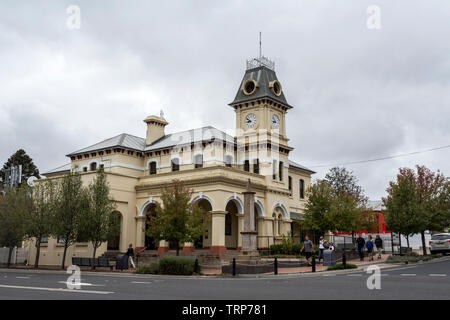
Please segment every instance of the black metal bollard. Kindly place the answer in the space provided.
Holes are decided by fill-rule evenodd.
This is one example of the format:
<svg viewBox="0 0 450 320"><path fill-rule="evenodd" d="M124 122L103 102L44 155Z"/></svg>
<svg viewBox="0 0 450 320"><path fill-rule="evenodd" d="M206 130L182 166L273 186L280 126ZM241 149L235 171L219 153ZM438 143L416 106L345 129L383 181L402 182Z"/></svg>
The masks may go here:
<svg viewBox="0 0 450 320"><path fill-rule="evenodd" d="M274 275L278 275L278 262L277 258L275 258L274 263Z"/></svg>
<svg viewBox="0 0 450 320"><path fill-rule="evenodd" d="M196 257L194 264L194 273L198 274L199 272L199 263L197 258Z"/></svg>
<svg viewBox="0 0 450 320"><path fill-rule="evenodd" d="M346 256L345 251L343 251L342 256L342 263L345 267L346 265Z"/></svg>
<svg viewBox="0 0 450 320"><path fill-rule="evenodd" d="M316 272L316 266L315 255L312 255L312 272Z"/></svg>
<svg viewBox="0 0 450 320"><path fill-rule="evenodd" d="M236 276L236 260L237 259L233 258L232 265L232 275L235 276Z"/></svg>

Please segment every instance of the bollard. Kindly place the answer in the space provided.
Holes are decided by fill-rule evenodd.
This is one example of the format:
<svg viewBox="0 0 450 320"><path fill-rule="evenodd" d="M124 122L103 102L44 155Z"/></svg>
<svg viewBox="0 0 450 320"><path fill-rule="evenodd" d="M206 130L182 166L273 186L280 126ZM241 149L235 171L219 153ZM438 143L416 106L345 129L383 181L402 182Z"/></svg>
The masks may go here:
<svg viewBox="0 0 450 320"><path fill-rule="evenodd" d="M316 272L316 265L315 256L313 253L312 258L312 272Z"/></svg>
<svg viewBox="0 0 450 320"><path fill-rule="evenodd" d="M345 267L346 265L346 256L345 251L343 251L342 256L342 263Z"/></svg>
<svg viewBox="0 0 450 320"><path fill-rule="evenodd" d="M198 258L195 259L194 268L194 273L198 274L199 272L199 265Z"/></svg>
<svg viewBox="0 0 450 320"><path fill-rule="evenodd" d="M278 275L278 262L277 258L275 258L274 263L274 275Z"/></svg>
<svg viewBox="0 0 450 320"><path fill-rule="evenodd" d="M233 258L232 265L232 275L235 276L236 276L236 260L237 259Z"/></svg>

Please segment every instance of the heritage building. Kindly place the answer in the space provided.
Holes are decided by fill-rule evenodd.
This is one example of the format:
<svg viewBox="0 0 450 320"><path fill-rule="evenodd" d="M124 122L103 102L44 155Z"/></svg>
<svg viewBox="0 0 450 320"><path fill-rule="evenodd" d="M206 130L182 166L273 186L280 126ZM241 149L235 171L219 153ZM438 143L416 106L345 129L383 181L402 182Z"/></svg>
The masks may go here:
<svg viewBox="0 0 450 320"><path fill-rule="evenodd" d="M212 254L223 254L230 250L240 249L242 242L244 195L249 178L255 195L255 210L258 248L266 248L292 231L298 234L298 227L293 221L302 219L306 194L313 171L290 160L293 148L289 146L286 131L286 115L292 107L287 101L271 61L264 57L249 61L244 75L235 98L229 105L236 114L236 132L234 137L211 126L180 132L166 134L167 121L163 115L147 117L144 121L147 127L145 138L122 134L69 154L71 164L52 170L44 175L48 178L58 178L69 170L77 170L85 183L91 181L100 166L104 168L121 220L121 235L109 241L97 251L100 256L107 250L125 251L131 242L136 248L156 249L160 255L169 250L170 244L164 241L158 243L145 235L147 215L154 214L154 205L160 201L161 188L178 178L195 191L192 201L212 213L206 236L194 243L185 243L182 251L186 254L197 248L208 248ZM42 246L40 262L44 264L59 264L63 248L55 239L50 239ZM92 249L89 244L79 243L69 248L67 258L69 264L73 256L91 256ZM35 252L34 246L30 246L29 262L33 264Z"/></svg>

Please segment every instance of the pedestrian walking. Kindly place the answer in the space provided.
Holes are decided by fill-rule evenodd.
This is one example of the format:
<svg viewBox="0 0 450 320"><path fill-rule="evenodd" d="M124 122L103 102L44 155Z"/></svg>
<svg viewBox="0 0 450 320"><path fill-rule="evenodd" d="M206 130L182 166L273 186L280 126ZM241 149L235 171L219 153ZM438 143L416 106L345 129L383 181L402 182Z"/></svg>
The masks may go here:
<svg viewBox="0 0 450 320"><path fill-rule="evenodd" d="M134 255L134 251L133 246L134 245L130 244L128 249L126 253L133 268L137 268L136 267L133 260Z"/></svg>
<svg viewBox="0 0 450 320"><path fill-rule="evenodd" d="M308 236L306 236L302 247L301 252L305 251L305 256L307 260L308 266L311 266L311 261L310 261L313 251L313 245L312 241L310 241Z"/></svg>
<svg viewBox="0 0 450 320"><path fill-rule="evenodd" d="M357 240L356 239L357 247L360 259L362 262L364 259L364 253L365 241L361 234L359 234Z"/></svg>
<svg viewBox="0 0 450 320"><path fill-rule="evenodd" d="M370 234L368 237L368 241L366 242L366 246L368 253L368 257L370 261L374 260L373 257L373 251L374 245L372 240L372 236Z"/></svg>
<svg viewBox="0 0 450 320"><path fill-rule="evenodd" d="M378 257L378 259L381 259L381 257L383 246L383 241L380 236L379 233L376 237L375 241L375 245L377 249Z"/></svg>
<svg viewBox="0 0 450 320"><path fill-rule="evenodd" d="M322 258L323 260L324 255L324 251L325 247L324 245L325 241L323 236L321 236L319 242L319 255L318 264L320 265Z"/></svg>

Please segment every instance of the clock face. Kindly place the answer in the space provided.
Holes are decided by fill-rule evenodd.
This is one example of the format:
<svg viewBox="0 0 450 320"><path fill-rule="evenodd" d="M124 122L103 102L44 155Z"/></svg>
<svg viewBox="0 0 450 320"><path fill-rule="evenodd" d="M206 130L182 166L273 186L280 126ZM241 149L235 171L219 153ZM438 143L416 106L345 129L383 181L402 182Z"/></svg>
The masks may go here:
<svg viewBox="0 0 450 320"><path fill-rule="evenodd" d="M273 115L272 118L272 127L276 129L280 128L279 127L279 117L277 115Z"/></svg>
<svg viewBox="0 0 450 320"><path fill-rule="evenodd" d="M254 128L256 124L256 115L254 114L250 114L248 115L247 115L245 119L245 123L248 128Z"/></svg>

